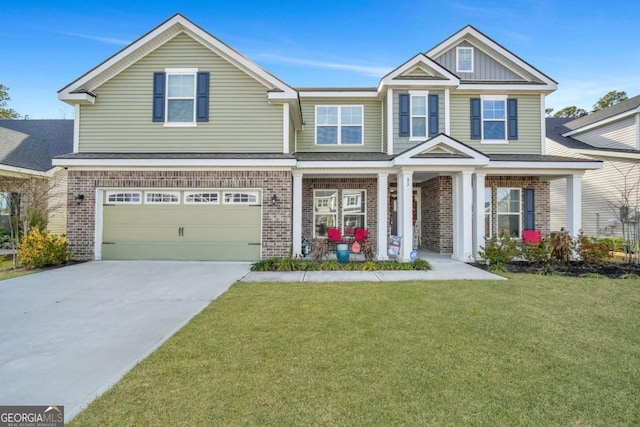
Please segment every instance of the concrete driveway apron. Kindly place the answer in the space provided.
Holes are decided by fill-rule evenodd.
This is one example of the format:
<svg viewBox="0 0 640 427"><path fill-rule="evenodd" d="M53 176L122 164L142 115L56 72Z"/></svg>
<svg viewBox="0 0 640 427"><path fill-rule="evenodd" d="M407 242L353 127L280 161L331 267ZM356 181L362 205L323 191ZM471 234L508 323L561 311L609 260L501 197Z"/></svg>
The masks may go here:
<svg viewBox="0 0 640 427"><path fill-rule="evenodd" d="M234 283L248 273L251 264L244 263L137 261L101 261L75 265L0 282L0 405L65 405L65 420L69 420L98 396L104 392Z"/></svg>

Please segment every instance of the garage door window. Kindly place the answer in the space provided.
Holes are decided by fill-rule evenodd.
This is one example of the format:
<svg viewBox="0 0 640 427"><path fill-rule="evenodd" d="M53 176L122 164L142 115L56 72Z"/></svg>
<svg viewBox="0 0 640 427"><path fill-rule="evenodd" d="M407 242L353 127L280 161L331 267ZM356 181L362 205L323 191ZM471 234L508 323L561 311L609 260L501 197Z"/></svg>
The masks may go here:
<svg viewBox="0 0 640 427"><path fill-rule="evenodd" d="M185 204L219 204L219 193L215 192L185 192L184 201Z"/></svg>
<svg viewBox="0 0 640 427"><path fill-rule="evenodd" d="M119 204L141 204L141 192L107 192L107 199L108 203Z"/></svg>
<svg viewBox="0 0 640 427"><path fill-rule="evenodd" d="M180 204L180 196L179 192L145 192L145 204Z"/></svg>
<svg viewBox="0 0 640 427"><path fill-rule="evenodd" d="M258 204L258 192L225 192L224 195L224 201L223 199L224 204Z"/></svg>

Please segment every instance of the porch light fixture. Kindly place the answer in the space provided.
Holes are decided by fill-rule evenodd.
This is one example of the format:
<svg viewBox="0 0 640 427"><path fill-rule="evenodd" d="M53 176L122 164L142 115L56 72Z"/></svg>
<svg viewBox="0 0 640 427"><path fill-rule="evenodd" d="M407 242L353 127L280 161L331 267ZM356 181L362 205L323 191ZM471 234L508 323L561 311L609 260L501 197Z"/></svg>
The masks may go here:
<svg viewBox="0 0 640 427"><path fill-rule="evenodd" d="M275 193L271 198L271 205L274 206L279 202L279 198L278 197Z"/></svg>
<svg viewBox="0 0 640 427"><path fill-rule="evenodd" d="M82 203L84 199L84 195L82 194L77 194L74 199L78 205Z"/></svg>

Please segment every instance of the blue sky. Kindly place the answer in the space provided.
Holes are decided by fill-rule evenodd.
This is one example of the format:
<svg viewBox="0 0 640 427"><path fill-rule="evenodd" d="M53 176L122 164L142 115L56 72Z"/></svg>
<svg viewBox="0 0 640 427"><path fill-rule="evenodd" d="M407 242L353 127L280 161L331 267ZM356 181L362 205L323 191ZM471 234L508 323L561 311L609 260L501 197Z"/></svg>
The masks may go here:
<svg viewBox="0 0 640 427"><path fill-rule="evenodd" d="M73 117L72 108L57 100L58 90L173 15L179 12L292 86L376 86L381 76L419 52L425 52L467 24L472 25L559 82L559 90L547 98L547 106L557 109L572 104L590 110L597 99L610 90L625 90L630 97L640 94L640 46L637 39L640 22L640 1L571 1L522 0L473 2L468 0L432 1L277 1L265 0L185 2L168 5L144 1L73 2L63 1L26 1L4 4L1 31L0 83L10 87L10 107L32 119Z"/></svg>

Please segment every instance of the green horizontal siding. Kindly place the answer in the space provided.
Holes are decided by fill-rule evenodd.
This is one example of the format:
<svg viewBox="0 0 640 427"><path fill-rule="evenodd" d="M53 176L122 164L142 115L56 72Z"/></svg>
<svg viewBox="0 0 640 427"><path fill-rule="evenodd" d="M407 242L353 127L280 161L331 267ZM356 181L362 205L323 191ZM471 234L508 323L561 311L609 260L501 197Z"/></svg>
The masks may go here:
<svg viewBox="0 0 640 427"><path fill-rule="evenodd" d="M470 98L477 98L481 95L456 95L452 94L450 98L451 122L451 136L456 139L480 151L487 153L529 153L540 154L542 150L542 129L540 103L540 98L539 94L509 95L509 98L518 98L518 140L511 141L507 144L481 144L479 140L470 140Z"/></svg>
<svg viewBox="0 0 640 427"><path fill-rule="evenodd" d="M379 152L382 150L382 102L378 100L350 100L332 99L328 100L320 99L303 99L301 103L304 122L304 129L298 132L297 150L300 152L339 151L356 151ZM363 138L364 144L360 145L315 145L315 105L362 105L364 108L364 129Z"/></svg>
<svg viewBox="0 0 640 427"><path fill-rule="evenodd" d="M204 152L208 151L225 152L281 152L283 140L282 105L269 105L267 98L268 88L237 68L185 34L176 37L94 90L97 96L95 104L80 107L80 152ZM210 71L209 122L199 123L197 127L181 128L164 127L162 123L152 122L152 81L154 72L162 71L166 68L196 68L200 71Z"/></svg>

